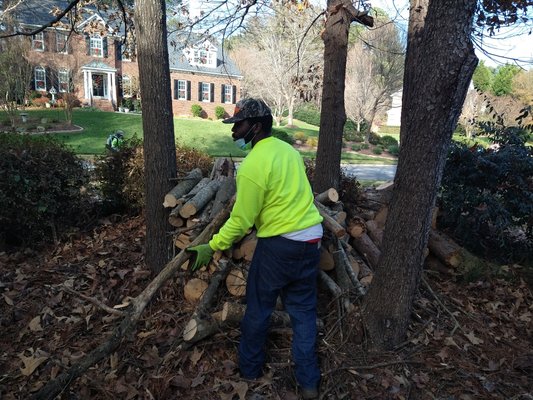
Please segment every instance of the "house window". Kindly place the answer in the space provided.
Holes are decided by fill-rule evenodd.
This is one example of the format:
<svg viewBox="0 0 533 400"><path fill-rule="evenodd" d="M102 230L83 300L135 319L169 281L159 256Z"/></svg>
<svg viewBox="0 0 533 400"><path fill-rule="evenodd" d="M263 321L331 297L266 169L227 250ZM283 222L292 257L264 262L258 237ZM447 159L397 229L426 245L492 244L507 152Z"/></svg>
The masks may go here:
<svg viewBox="0 0 533 400"><path fill-rule="evenodd" d="M58 72L58 76L59 92L69 92L70 86L69 88L70 78L70 74L68 69L60 69Z"/></svg>
<svg viewBox="0 0 533 400"><path fill-rule="evenodd" d="M39 51L44 51L44 35L43 31L32 36L32 49Z"/></svg>
<svg viewBox="0 0 533 400"><path fill-rule="evenodd" d="M197 65L204 65L214 67L216 58L216 53L213 52L205 49L196 49L195 48L194 53L193 63Z"/></svg>
<svg viewBox="0 0 533 400"><path fill-rule="evenodd" d="M56 32L56 52L59 53L68 53L67 42L68 37L66 33L60 32Z"/></svg>
<svg viewBox="0 0 533 400"><path fill-rule="evenodd" d="M233 85L222 85L224 86L223 97L223 102L226 103L230 104L234 103L233 94Z"/></svg>
<svg viewBox="0 0 533 400"><path fill-rule="evenodd" d="M122 85L123 97L132 97L133 95L132 81L130 76L126 75L122 75Z"/></svg>
<svg viewBox="0 0 533 400"><path fill-rule="evenodd" d="M46 73L45 68L41 67L36 67L34 71L35 90L37 90L46 91Z"/></svg>
<svg viewBox="0 0 533 400"><path fill-rule="evenodd" d="M212 101L211 100L211 87L210 83L201 82L201 97L199 100L206 102Z"/></svg>
<svg viewBox="0 0 533 400"><path fill-rule="evenodd" d="M92 56L101 57L103 57L103 42L102 38L98 37L91 37L90 40L90 50L89 54Z"/></svg>
<svg viewBox="0 0 533 400"><path fill-rule="evenodd" d="M187 100L187 82L184 80L178 80L177 83L177 88L175 96L176 99L181 100Z"/></svg>
<svg viewBox="0 0 533 400"><path fill-rule="evenodd" d="M94 74L93 72L92 77L92 88L93 96L98 97L107 97L107 76L103 74Z"/></svg>

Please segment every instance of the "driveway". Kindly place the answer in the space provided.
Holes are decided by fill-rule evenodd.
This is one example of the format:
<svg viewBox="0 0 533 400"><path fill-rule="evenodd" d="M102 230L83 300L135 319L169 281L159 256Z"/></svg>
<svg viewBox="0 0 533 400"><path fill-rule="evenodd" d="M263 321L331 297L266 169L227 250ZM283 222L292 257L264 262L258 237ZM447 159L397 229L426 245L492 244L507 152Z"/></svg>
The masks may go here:
<svg viewBox="0 0 533 400"><path fill-rule="evenodd" d="M396 165L387 165L365 164L342 164L341 168L346 175L351 176L355 176L359 180L367 180L388 181L393 180L396 172Z"/></svg>

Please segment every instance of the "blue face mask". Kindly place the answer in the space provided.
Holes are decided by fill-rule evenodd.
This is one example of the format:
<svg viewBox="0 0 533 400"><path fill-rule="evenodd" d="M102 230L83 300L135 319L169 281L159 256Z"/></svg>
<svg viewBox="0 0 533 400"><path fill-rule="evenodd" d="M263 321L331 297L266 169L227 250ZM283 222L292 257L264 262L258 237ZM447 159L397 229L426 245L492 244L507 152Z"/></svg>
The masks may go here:
<svg viewBox="0 0 533 400"><path fill-rule="evenodd" d="M242 138L235 140L234 139L234 143L239 149L244 150L250 150L252 146L251 145L252 140L253 140L256 135L255 133L251 138L248 139L248 135L250 134L254 127L253 125L248 131Z"/></svg>

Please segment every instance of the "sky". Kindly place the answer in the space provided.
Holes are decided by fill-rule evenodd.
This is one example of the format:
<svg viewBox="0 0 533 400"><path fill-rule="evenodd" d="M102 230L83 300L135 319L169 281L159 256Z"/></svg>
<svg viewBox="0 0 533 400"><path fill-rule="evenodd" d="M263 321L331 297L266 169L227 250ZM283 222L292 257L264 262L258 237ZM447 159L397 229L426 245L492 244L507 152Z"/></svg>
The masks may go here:
<svg viewBox="0 0 533 400"><path fill-rule="evenodd" d="M482 41L476 38L476 53L479 59L484 61L486 65L494 67L507 63L514 63L508 58L516 58L521 66L527 69L533 68L533 34L523 34L516 29L503 29L491 38L487 36ZM386 11L391 18L406 29L408 17L408 0L370 0L372 7L378 7ZM533 9L530 16L533 19ZM485 49L485 52L480 49Z"/></svg>

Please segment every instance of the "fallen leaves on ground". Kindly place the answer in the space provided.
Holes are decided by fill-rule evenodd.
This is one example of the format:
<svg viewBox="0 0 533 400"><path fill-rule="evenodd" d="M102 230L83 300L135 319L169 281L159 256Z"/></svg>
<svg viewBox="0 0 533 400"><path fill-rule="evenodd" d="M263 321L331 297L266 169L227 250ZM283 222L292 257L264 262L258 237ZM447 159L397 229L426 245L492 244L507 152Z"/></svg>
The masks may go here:
<svg viewBox="0 0 533 400"><path fill-rule="evenodd" d="M324 399L513 399L520 400L533 399L533 300L530 288L519 279L486 279L471 283L458 283L456 277L433 274L426 277L439 301L422 285L413 308L413 317L408 340L394 352L375 354L365 352L366 344L357 311L339 323L334 304L325 292L320 294L320 315L326 327L319 337L319 350L322 374L321 394ZM114 221L107 221L91 232L74 238L58 247L38 252L27 250L9 254L0 252L0 330L0 398L5 399L27 399L106 340L121 319L120 311L127 312L130 300L139 294L151 280L151 273L145 268L143 260L144 226L140 217ZM193 307L183 298L183 282L178 278L167 282L142 315L134 334L124 339L119 348L72 383L59 397L65 399L297 399L298 395L290 355L290 329L274 329L269 336L267 368L264 378L252 382L239 379L237 364L238 328L228 329L184 351L178 344Z"/></svg>

